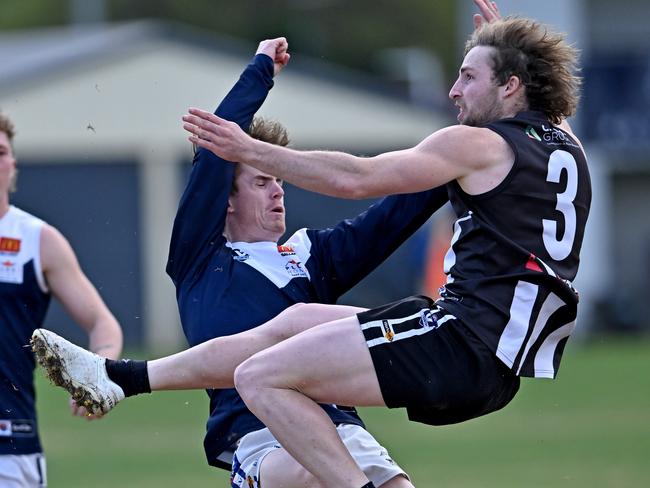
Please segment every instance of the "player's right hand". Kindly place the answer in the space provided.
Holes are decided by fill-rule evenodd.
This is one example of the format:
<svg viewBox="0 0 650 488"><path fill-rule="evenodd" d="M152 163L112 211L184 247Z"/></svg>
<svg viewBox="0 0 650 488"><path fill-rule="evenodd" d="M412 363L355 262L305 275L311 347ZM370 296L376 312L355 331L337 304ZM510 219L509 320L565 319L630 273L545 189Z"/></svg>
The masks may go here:
<svg viewBox="0 0 650 488"><path fill-rule="evenodd" d="M483 23L489 23L494 22L502 18L498 8L496 2L489 0L474 0L475 5L478 7L481 13L479 14L474 14L473 18L475 30L476 29L480 28Z"/></svg>
<svg viewBox="0 0 650 488"><path fill-rule="evenodd" d="M84 418L87 420L95 420L100 419L104 416L100 414L92 414L87 411L86 408L77 404L74 399L70 398L69 401L69 405L72 415Z"/></svg>
<svg viewBox="0 0 650 488"><path fill-rule="evenodd" d="M288 43L285 37L281 37L273 39L268 39L261 41L255 54L265 54L273 60L274 64L274 76L278 74L288 63L291 55L288 52Z"/></svg>

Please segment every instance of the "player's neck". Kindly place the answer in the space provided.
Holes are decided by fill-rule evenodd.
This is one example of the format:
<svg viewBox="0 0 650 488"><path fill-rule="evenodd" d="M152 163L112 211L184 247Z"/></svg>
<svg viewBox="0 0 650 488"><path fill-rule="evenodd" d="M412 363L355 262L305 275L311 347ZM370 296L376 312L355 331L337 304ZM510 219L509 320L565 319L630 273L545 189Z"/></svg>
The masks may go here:
<svg viewBox="0 0 650 488"><path fill-rule="evenodd" d="M9 210L10 206L9 202L8 195L4 195L0 196L0 218L4 217Z"/></svg>

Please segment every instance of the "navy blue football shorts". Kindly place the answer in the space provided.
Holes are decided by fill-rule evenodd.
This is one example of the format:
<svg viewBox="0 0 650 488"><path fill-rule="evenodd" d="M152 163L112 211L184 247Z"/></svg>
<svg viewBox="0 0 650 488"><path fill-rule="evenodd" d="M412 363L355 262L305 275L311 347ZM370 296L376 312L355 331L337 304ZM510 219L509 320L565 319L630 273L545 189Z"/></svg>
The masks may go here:
<svg viewBox="0 0 650 488"><path fill-rule="evenodd" d="M358 318L375 367L384 401L389 408L406 408L410 420L436 425L445 425L472 419L500 409L509 403L518 391L520 379L504 364L458 319L441 308L437 307L434 301L425 296L415 296L360 313Z"/></svg>

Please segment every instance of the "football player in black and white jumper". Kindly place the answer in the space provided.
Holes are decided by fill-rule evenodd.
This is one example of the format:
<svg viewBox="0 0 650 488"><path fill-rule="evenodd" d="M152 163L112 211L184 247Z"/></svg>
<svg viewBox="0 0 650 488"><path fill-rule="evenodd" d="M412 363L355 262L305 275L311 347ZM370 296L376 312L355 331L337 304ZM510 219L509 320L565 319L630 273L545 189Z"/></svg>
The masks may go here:
<svg viewBox="0 0 650 488"><path fill-rule="evenodd" d="M254 343L249 333L211 341L200 346L147 364L147 387L156 390L205 387L223 382L232 372L232 366L246 358L234 371L234 384L251 411L268 427L285 449L323 485L350 488L373 486L342 444L334 425L316 402L361 406L405 407L411 420L437 425L465 421L505 407L517 393L521 377L555 378L564 347L576 323L578 295L572 284L578 270L579 256L592 195L585 152L566 121L577 109L580 78L576 76L577 52L560 35L532 20L513 17L501 19L494 2L475 0L480 10L456 81L448 94L458 109L458 124L437 131L412 148L365 158L339 152L301 151L270 145L250 138L237 124L196 108L183 118L192 142L228 160L242 162L306 189L347 199L421 191L445 185L457 219L444 265L448 280L438 301L418 296L333 321L323 316L322 325L312 326L321 310L304 319L305 331L271 346L272 340ZM295 326L296 318L286 314L256 329L260 333Z"/></svg>

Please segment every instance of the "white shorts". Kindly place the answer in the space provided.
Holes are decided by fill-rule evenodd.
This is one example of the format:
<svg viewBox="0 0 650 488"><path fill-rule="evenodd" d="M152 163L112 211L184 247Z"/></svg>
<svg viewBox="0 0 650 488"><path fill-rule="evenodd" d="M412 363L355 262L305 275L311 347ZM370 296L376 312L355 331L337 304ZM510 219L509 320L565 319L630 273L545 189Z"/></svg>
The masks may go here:
<svg viewBox="0 0 650 488"><path fill-rule="evenodd" d="M409 479L407 475L370 433L360 426L351 424L342 424L337 426L337 430L344 444L364 473L373 484L378 487L396 476L401 475ZM232 488L259 488L259 471L264 458L273 451L282 447L269 430L265 428L250 433L242 437L233 458L231 477Z"/></svg>
<svg viewBox="0 0 650 488"><path fill-rule="evenodd" d="M5 488L42 488L47 486L46 467L45 456L41 453L33 453L35 454L17 455L0 455L0 487Z"/></svg>

